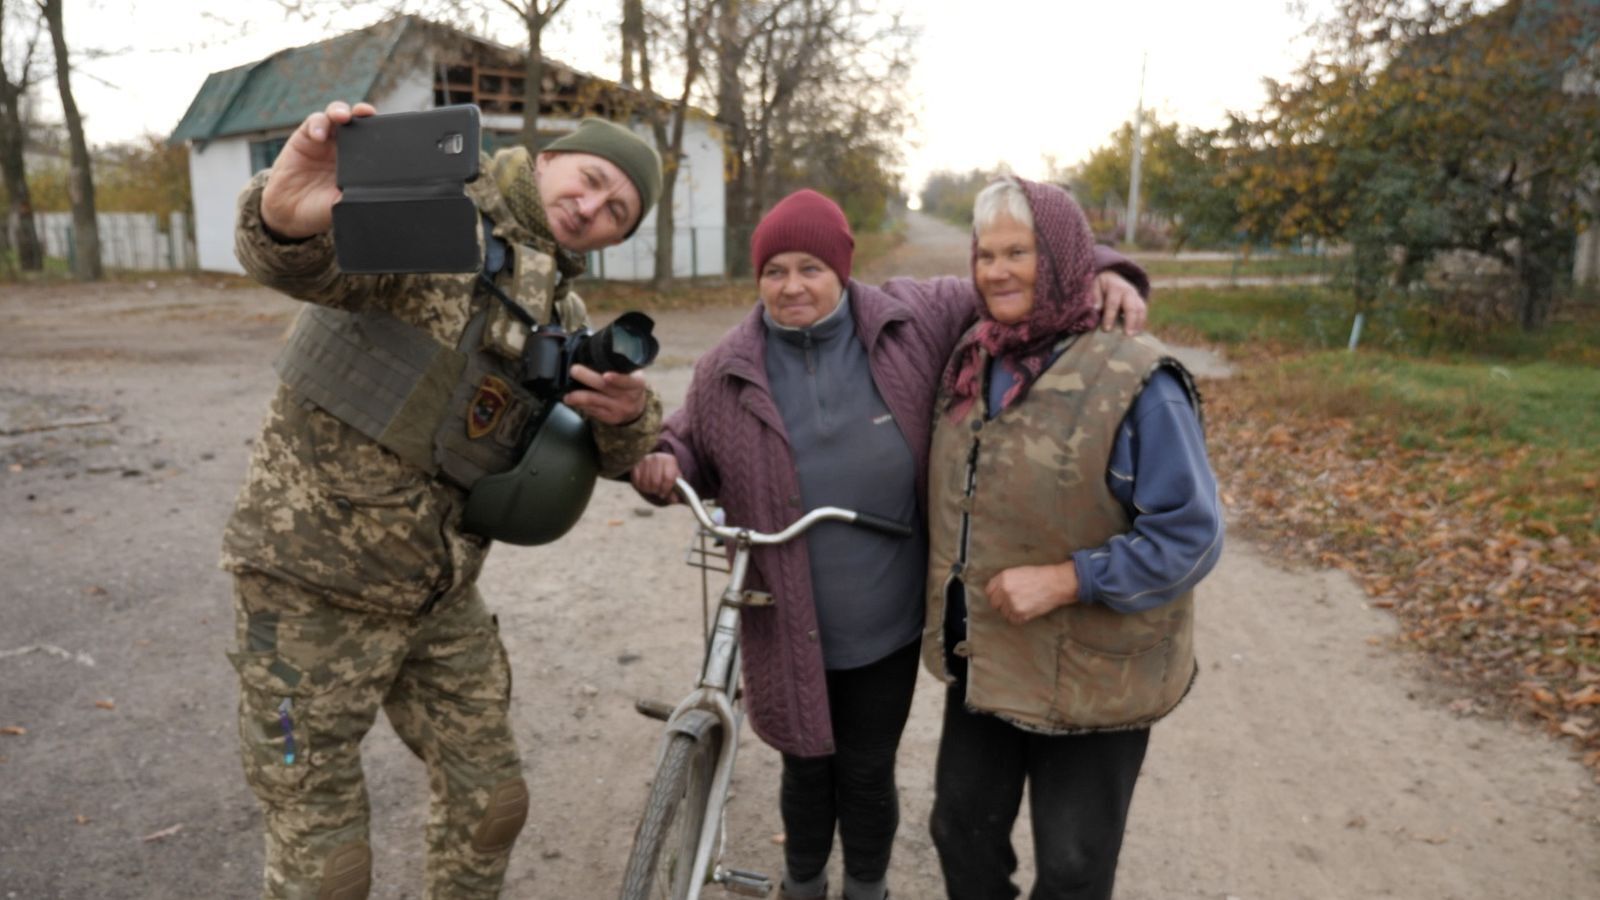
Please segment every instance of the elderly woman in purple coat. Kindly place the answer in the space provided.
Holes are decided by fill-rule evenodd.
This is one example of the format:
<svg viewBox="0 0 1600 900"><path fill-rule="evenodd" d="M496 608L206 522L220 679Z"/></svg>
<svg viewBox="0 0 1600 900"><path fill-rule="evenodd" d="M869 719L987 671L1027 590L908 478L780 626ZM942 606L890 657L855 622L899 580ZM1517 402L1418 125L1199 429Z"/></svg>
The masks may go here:
<svg viewBox="0 0 1600 900"><path fill-rule="evenodd" d="M632 483L644 496L666 500L680 474L704 495L716 496L735 523L775 532L815 506L839 505L915 524L916 536L908 540L824 522L799 541L754 550L750 588L771 591L777 602L743 614L744 680L751 727L784 758L779 804L787 835L782 897L803 900L826 896L826 866L837 826L843 851L846 900L879 900L887 895L886 873L899 814L893 764L915 685L927 554L924 499L935 393L945 362L981 306L972 281L953 277L926 280L894 279L879 287L850 280L854 238L837 203L806 189L782 199L760 222L751 240L760 304L697 364L684 406L668 419L660 447L633 470ZM1107 248L1095 253L1096 293L1108 328L1120 312L1131 332L1143 326L1143 272Z"/></svg>

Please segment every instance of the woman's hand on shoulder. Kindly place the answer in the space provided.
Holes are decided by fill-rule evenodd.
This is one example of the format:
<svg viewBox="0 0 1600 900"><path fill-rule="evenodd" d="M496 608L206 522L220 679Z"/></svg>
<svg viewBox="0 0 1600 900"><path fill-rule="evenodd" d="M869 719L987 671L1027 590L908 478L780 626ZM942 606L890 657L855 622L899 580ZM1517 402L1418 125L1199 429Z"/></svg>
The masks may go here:
<svg viewBox="0 0 1600 900"><path fill-rule="evenodd" d="M1147 304L1134 285L1114 271L1106 270L1096 276L1093 289L1102 312L1101 329L1107 331L1113 330L1120 314L1125 333L1131 336L1143 332L1147 319Z"/></svg>
<svg viewBox="0 0 1600 900"><path fill-rule="evenodd" d="M1077 602L1078 582L1074 562L1070 561L1057 565L1025 566L1006 569L990 579L985 588L989 604L1004 618L1013 625L1020 625L1046 614L1062 606Z"/></svg>
<svg viewBox="0 0 1600 900"><path fill-rule="evenodd" d="M630 479L635 489L645 496L664 502L673 502L677 499L674 493L676 480L681 477L681 471L674 454L666 452L655 452L647 455L631 470Z"/></svg>

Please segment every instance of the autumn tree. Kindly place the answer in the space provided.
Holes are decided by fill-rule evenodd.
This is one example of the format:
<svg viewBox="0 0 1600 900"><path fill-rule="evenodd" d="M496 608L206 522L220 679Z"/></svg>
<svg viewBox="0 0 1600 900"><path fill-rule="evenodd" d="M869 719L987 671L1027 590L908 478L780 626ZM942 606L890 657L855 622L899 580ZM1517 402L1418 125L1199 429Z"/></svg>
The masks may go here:
<svg viewBox="0 0 1600 900"><path fill-rule="evenodd" d="M37 20L28 19L23 4L0 0L0 183L4 187L9 213L8 220L15 222L17 263L23 271L38 271L43 267L43 251L35 222L24 153L29 131L23 107L38 75L35 56L40 36L40 26ZM0 221L0 254L8 261L9 229L5 221Z"/></svg>
<svg viewBox="0 0 1600 900"><path fill-rule="evenodd" d="M81 280L97 280L103 277L96 212L94 183L90 155L81 117L71 90L71 68L63 18L63 0L38 0L39 9L48 26L55 60L56 81L69 141L71 174L70 187L75 246L73 258L74 275Z"/></svg>
<svg viewBox="0 0 1600 900"><path fill-rule="evenodd" d="M148 134L136 140L98 147L95 152L94 166L99 206L104 210L152 213L164 221L173 213L189 213L192 205L189 172L189 150L185 144L171 145L161 136Z"/></svg>
<svg viewBox="0 0 1600 900"><path fill-rule="evenodd" d="M1499 262L1516 279L1516 319L1525 330L1546 324L1557 292L1570 272L1575 235L1592 214L1591 182L1600 170L1600 25L1591 0L1515 0L1483 14L1468 0L1340 0L1336 14L1322 26L1323 45L1287 83L1269 83L1268 101L1259 115L1235 117L1226 135L1237 149L1233 177L1246 227L1257 237L1282 241L1306 235L1349 242L1358 296L1369 300L1385 283L1414 281L1428 261L1447 251L1468 251Z"/></svg>
<svg viewBox="0 0 1600 900"><path fill-rule="evenodd" d="M1170 220L1170 231L1175 247L1224 244L1235 240L1238 220L1234 190L1222 176L1226 165L1226 146L1218 132L1161 121L1153 116L1146 121L1142 155L1141 188L1144 210ZM1066 177L1085 210L1099 209L1108 214L1120 214L1125 208L1131 170L1133 123L1125 122Z"/></svg>

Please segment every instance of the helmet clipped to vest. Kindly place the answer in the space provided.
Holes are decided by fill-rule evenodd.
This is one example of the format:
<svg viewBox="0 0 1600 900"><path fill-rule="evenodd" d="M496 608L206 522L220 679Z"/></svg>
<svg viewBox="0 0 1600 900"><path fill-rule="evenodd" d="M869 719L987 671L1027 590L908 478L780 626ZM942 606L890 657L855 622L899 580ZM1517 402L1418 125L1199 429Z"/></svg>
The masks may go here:
<svg viewBox="0 0 1600 900"><path fill-rule="evenodd" d="M520 460L509 471L482 476L470 487L462 523L466 530L501 542L529 546L554 542L573 527L587 507L598 473L597 451L588 422L559 400L573 387L569 373L573 364L583 364L598 372L632 373L654 361L659 349L649 316L631 311L593 334L584 328L570 334L555 326L541 326L531 329L522 360L522 383L548 404L546 413L532 423L530 439Z"/></svg>
<svg viewBox="0 0 1600 900"><path fill-rule="evenodd" d="M552 542L569 531L582 515L590 499L598 473L597 453L588 422L561 402L554 404L535 433L520 461L509 471L482 477L470 489L463 517L463 527L468 531L508 543L529 546Z"/></svg>

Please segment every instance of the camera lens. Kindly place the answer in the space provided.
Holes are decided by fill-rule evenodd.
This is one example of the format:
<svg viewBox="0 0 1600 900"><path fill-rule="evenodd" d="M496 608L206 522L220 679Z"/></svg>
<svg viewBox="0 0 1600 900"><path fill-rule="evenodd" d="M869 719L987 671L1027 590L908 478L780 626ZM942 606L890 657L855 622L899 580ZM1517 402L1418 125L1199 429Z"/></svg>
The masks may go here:
<svg viewBox="0 0 1600 900"><path fill-rule="evenodd" d="M653 336L653 320L641 312L627 312L613 322L592 335L573 353L573 360L599 372L613 371L626 374L648 365L655 360L660 346Z"/></svg>

